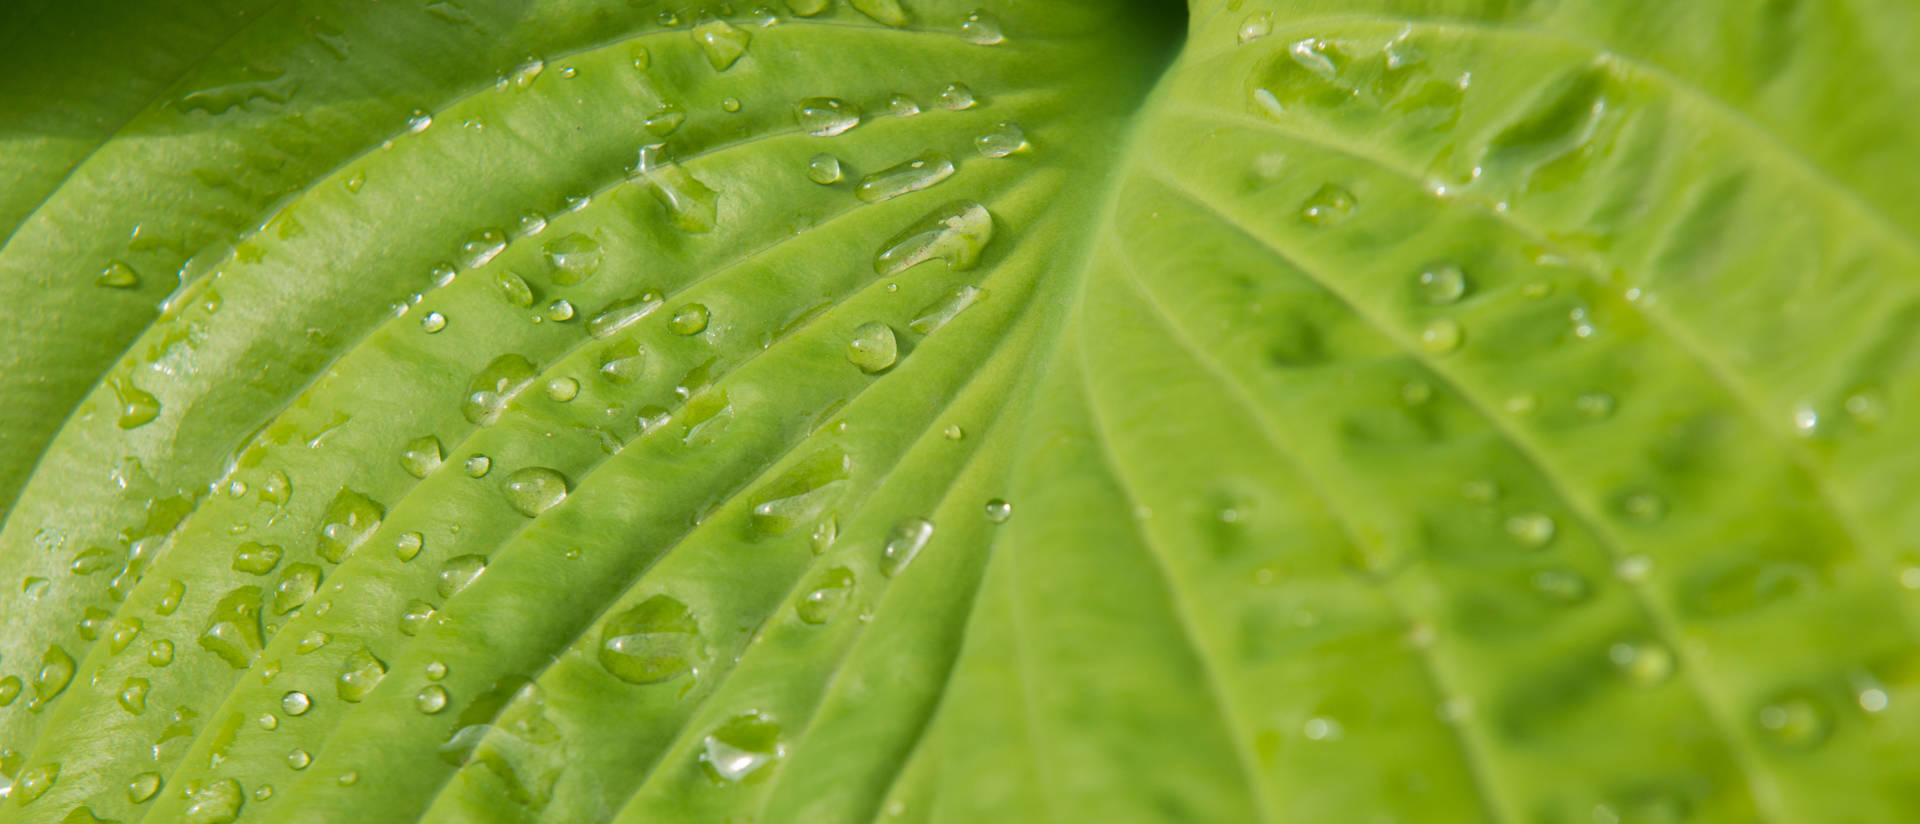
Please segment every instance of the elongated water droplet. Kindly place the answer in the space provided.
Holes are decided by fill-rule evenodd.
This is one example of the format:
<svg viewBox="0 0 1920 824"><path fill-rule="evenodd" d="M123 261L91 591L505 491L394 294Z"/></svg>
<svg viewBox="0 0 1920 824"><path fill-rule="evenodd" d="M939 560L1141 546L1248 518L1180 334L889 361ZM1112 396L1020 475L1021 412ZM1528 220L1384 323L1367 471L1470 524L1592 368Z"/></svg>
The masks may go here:
<svg viewBox="0 0 1920 824"><path fill-rule="evenodd" d="M690 29L690 33L703 51L714 71L723 71L729 68L747 51L751 38L750 33L733 26L723 20L716 19L699 24Z"/></svg>
<svg viewBox="0 0 1920 824"><path fill-rule="evenodd" d="M544 247L544 252L552 268L552 281L558 285L573 285L586 281L598 271L604 255L601 244L587 235L575 232L549 242Z"/></svg>
<svg viewBox="0 0 1920 824"><path fill-rule="evenodd" d="M1271 13L1262 12L1251 15L1244 20L1238 31L1238 42L1244 44L1267 37L1271 34L1273 26Z"/></svg>
<svg viewBox="0 0 1920 824"><path fill-rule="evenodd" d="M587 329L590 336L597 339L608 338L659 308L664 303L659 295L653 292L647 292L638 296L619 300L608 306L588 322Z"/></svg>
<svg viewBox="0 0 1920 824"><path fill-rule="evenodd" d="M651 184L657 199L666 206L676 227L688 233L703 233L712 231L717 226L719 194L683 168L668 154L665 144L652 144L641 149L638 170L639 176Z"/></svg>
<svg viewBox="0 0 1920 824"><path fill-rule="evenodd" d="M47 762L24 769L15 777L11 794L19 798L22 806L39 799L56 783L60 770L60 764L56 762Z"/></svg>
<svg viewBox="0 0 1920 824"><path fill-rule="evenodd" d="M348 655L344 662L342 670L336 681L337 694L341 700L353 703L361 702L384 678L387 672L387 665L368 648L363 647Z"/></svg>
<svg viewBox="0 0 1920 824"><path fill-rule="evenodd" d="M894 276L914 266L936 259L945 261L951 271L967 270L976 266L983 251L993 237L993 220L986 208L975 202L962 200L953 202L935 210L889 241L875 257L875 271L882 276Z"/></svg>
<svg viewBox="0 0 1920 824"><path fill-rule="evenodd" d="M458 259L461 269L473 269L485 265L506 248L506 238L500 230L488 228L477 231L468 237L461 246Z"/></svg>
<svg viewBox="0 0 1920 824"><path fill-rule="evenodd" d="M963 286L932 304L923 308L916 318L909 322L909 328L922 335L930 335L949 323L962 312L985 297L986 291L972 286Z"/></svg>
<svg viewBox="0 0 1920 824"><path fill-rule="evenodd" d="M231 566L236 571L256 575L263 575L269 573L277 566L284 554L281 547L274 545L264 545L252 540L241 544L235 548Z"/></svg>
<svg viewBox="0 0 1920 824"><path fill-rule="evenodd" d="M912 159L865 176L855 189L856 196L867 203L882 202L899 196L929 188L951 177L955 171L951 158L943 152L927 151Z"/></svg>
<svg viewBox="0 0 1920 824"><path fill-rule="evenodd" d="M823 137L838 136L860 124L861 118L859 107L846 101L828 97L811 97L800 101L796 110L798 124L811 135Z"/></svg>
<svg viewBox="0 0 1920 824"><path fill-rule="evenodd" d="M683 107L670 102L662 102L643 122L644 128L655 137L665 137L677 131L688 117Z"/></svg>
<svg viewBox="0 0 1920 824"><path fill-rule="evenodd" d="M514 472L508 476L503 486L506 497L515 510L528 517L535 517L561 502L568 494L568 481L559 471L543 467L527 467Z"/></svg>
<svg viewBox="0 0 1920 824"><path fill-rule="evenodd" d="M332 640L330 635L325 632L316 630L308 632L295 646L296 654L305 655L310 654L323 648Z"/></svg>
<svg viewBox="0 0 1920 824"><path fill-rule="evenodd" d="M934 530L933 524L927 520L916 518L903 522L895 527L882 549L880 567L882 574L888 577L895 577L908 566L932 537Z"/></svg>
<svg viewBox="0 0 1920 824"><path fill-rule="evenodd" d="M502 298L510 305L523 308L532 306L535 298L531 287L524 278L514 272L502 269L494 274L494 281Z"/></svg>

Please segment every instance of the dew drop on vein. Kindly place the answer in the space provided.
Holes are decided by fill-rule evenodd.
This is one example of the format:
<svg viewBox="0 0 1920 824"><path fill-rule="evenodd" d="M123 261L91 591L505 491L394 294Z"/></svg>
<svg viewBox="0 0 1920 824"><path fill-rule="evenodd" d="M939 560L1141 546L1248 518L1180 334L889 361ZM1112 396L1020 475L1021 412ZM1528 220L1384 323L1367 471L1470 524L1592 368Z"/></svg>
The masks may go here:
<svg viewBox="0 0 1920 824"><path fill-rule="evenodd" d="M934 525L925 519L913 518L898 524L891 532L881 551L880 570L886 577L895 577L908 567L930 540L934 532Z"/></svg>
<svg viewBox="0 0 1920 824"><path fill-rule="evenodd" d="M763 770L785 755L785 745L780 741L781 729L770 716L759 712L749 712L732 717L703 738L700 760L710 779L722 784L734 784L764 777Z"/></svg>
<svg viewBox="0 0 1920 824"><path fill-rule="evenodd" d="M798 124L811 135L821 137L834 137L854 128L861 122L861 113L857 106L841 99L828 97L812 97L801 100L796 107Z"/></svg>
<svg viewBox="0 0 1920 824"><path fill-rule="evenodd" d="M954 271L971 269L978 264L981 255L993 237L993 218L986 208L975 202L962 200L952 202L935 210L890 240L875 256L874 271L883 276L895 276L919 264L934 260L942 260Z"/></svg>

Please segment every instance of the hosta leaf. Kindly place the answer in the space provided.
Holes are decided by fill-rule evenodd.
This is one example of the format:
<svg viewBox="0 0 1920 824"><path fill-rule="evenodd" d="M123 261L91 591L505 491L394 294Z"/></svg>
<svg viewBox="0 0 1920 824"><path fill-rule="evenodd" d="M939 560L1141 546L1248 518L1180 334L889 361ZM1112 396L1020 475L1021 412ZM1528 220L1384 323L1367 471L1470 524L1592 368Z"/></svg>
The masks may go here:
<svg viewBox="0 0 1920 824"><path fill-rule="evenodd" d="M17 4L0 37L18 70L0 88L0 237L0 752L5 821L948 821L1893 822L1920 808L1917 455L1920 225L1910 148L1920 143L1912 3L1626 3L1577 0L1060 0L791 0L777 4L474 0L372 4L195 0L179 4Z"/></svg>

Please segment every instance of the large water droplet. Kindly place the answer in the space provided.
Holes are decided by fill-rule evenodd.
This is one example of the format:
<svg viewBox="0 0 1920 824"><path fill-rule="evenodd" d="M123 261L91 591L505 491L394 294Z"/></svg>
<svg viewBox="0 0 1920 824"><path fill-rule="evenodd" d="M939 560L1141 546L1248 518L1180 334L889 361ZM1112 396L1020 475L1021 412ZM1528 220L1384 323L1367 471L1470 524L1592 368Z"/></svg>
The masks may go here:
<svg viewBox="0 0 1920 824"><path fill-rule="evenodd" d="M461 246L458 257L460 268L467 269L477 268L487 263L504 250L507 244L505 236L500 230L488 228L477 231L468 237Z"/></svg>
<svg viewBox="0 0 1920 824"><path fill-rule="evenodd" d="M549 242L544 247L544 252L552 268L552 281L558 285L573 285L586 281L597 272L604 254L600 243L587 235L575 232Z"/></svg>
<svg viewBox="0 0 1920 824"><path fill-rule="evenodd" d="M526 357L516 353L510 353L497 357L479 372L470 383L462 407L463 414L469 422L484 426L493 424L507 404L537 376L538 371Z"/></svg>
<svg viewBox="0 0 1920 824"><path fill-rule="evenodd" d="M162 785L161 776L156 772L149 771L138 774L128 784L127 792L128 800L136 804L143 803L157 794Z"/></svg>
<svg viewBox="0 0 1920 824"><path fill-rule="evenodd" d="M855 329L847 350L847 360L868 374L875 374L891 368L897 360L898 348L896 337L891 327L884 323L872 322L863 325Z"/></svg>
<svg viewBox="0 0 1920 824"><path fill-rule="evenodd" d="M331 503L320 523L315 552L330 563L339 563L350 552L364 543L378 526L385 513L384 508L366 496L350 489L342 488Z"/></svg>
<svg viewBox="0 0 1920 824"><path fill-rule="evenodd" d="M241 544L235 548L231 566L233 570L254 575L263 575L269 573L277 566L284 554L281 547L274 545L264 545L252 540Z"/></svg>
<svg viewBox="0 0 1920 824"><path fill-rule="evenodd" d="M876 256L874 266L876 272L883 276L894 276L914 266L936 259L944 261L951 270L967 270L976 266L983 251L993 237L993 220L986 208L975 202L962 200L953 202L935 210L889 241Z"/></svg>
<svg viewBox="0 0 1920 824"><path fill-rule="evenodd" d="M659 308L664 303L657 293L649 291L638 296L615 301L587 322L587 329L590 336L597 339L603 339L611 336Z"/></svg>
<svg viewBox="0 0 1920 824"><path fill-rule="evenodd" d="M1344 221L1354 210L1358 202L1353 194L1342 186L1331 183L1323 185L1304 201L1300 209L1301 219L1310 225L1321 228L1331 227Z"/></svg>
<svg viewBox="0 0 1920 824"><path fill-rule="evenodd" d="M559 471L543 467L527 467L514 472L508 476L503 486L506 498L515 510L528 517L535 517L561 502L568 494L568 481Z"/></svg>
<svg viewBox="0 0 1920 824"><path fill-rule="evenodd" d="M785 748L780 739L781 730L771 717L759 712L748 712L731 718L705 737L700 760L712 780L729 784L762 778L767 774L761 771L785 755Z"/></svg>
<svg viewBox="0 0 1920 824"><path fill-rule="evenodd" d="M943 181L955 173L955 167L947 153L927 151L907 161L865 176L854 190L858 198L869 203L882 202L899 196L929 188Z"/></svg>
<svg viewBox="0 0 1920 824"><path fill-rule="evenodd" d="M119 403L119 415L115 423L122 429L133 429L144 425L157 418L161 410L161 405L157 397L133 384L131 376L116 376L110 379L110 385Z"/></svg>
<svg viewBox="0 0 1920 824"><path fill-rule="evenodd" d="M417 710L425 714L437 714L446 707L449 697L445 688L435 684L431 684L424 687L415 695L415 706Z"/></svg>
<svg viewBox="0 0 1920 824"><path fill-rule="evenodd" d="M402 634L410 637L415 636L433 619L437 611L433 604L416 599L407 604L398 622L398 627Z"/></svg>
<svg viewBox="0 0 1920 824"><path fill-rule="evenodd" d="M276 588L272 608L276 614L284 615L304 605L317 591L323 574L319 567L306 563L296 563L289 566Z"/></svg>
<svg viewBox="0 0 1920 824"><path fill-rule="evenodd" d="M118 260L111 260L95 278L95 284L104 287L120 289L131 289L137 287L140 282L138 274L127 264Z"/></svg>
<svg viewBox="0 0 1920 824"><path fill-rule="evenodd" d="M360 702L377 686L387 673L387 667L384 661L375 656L370 649L363 647L348 655L344 662L342 670L336 681L337 693L342 700L352 703Z"/></svg>
<svg viewBox="0 0 1920 824"><path fill-rule="evenodd" d="M808 176L811 181L823 185L830 185L839 181L843 178L843 172L842 165L838 158L830 154L823 153L814 155L808 162Z"/></svg>
<svg viewBox="0 0 1920 824"><path fill-rule="evenodd" d="M967 15L959 26L963 38L977 45L988 46L1002 44L1005 40L999 20L987 11L976 11Z"/></svg>
<svg viewBox="0 0 1920 824"><path fill-rule="evenodd" d="M976 150L983 156L989 158L1003 158L1026 149L1029 145L1023 130L1018 126L1009 122L1001 122L989 131L975 138L974 143Z"/></svg>
<svg viewBox="0 0 1920 824"><path fill-rule="evenodd" d="M896 526L882 549L880 561L880 571L888 577L894 577L906 568L928 542L934 533L934 525L925 519L914 518L903 522Z"/></svg>
<svg viewBox="0 0 1920 824"><path fill-rule="evenodd" d="M311 707L311 699L305 693L298 691L289 691L282 696L281 705L283 710L290 716L300 716L306 713Z"/></svg>
<svg viewBox="0 0 1920 824"><path fill-rule="evenodd" d="M188 793L188 804L183 814L186 824L231 824L238 816L245 799L241 786L234 779L220 779L207 782Z"/></svg>
<svg viewBox="0 0 1920 824"><path fill-rule="evenodd" d="M1417 286L1422 299L1429 304L1442 305L1457 302L1466 292L1467 284L1464 272L1458 265L1448 262L1437 262L1424 268L1417 277Z"/></svg>
<svg viewBox="0 0 1920 824"><path fill-rule="evenodd" d="M597 660L612 674L628 683L647 684L661 682L692 671L698 658L699 630L695 617L684 603L665 595L655 595L616 615L604 628Z"/></svg>
<svg viewBox="0 0 1920 824"><path fill-rule="evenodd" d="M149 680L144 678L130 677L125 680L118 696L118 702L123 709L130 714L137 716L143 714L146 709L146 699L151 686Z"/></svg>
<svg viewBox="0 0 1920 824"><path fill-rule="evenodd" d="M423 479L440 465L445 458L441 443L436 436L426 435L408 442L403 449L400 458L400 465L412 476Z"/></svg>
<svg viewBox="0 0 1920 824"><path fill-rule="evenodd" d="M710 318L710 312L705 305L698 303L690 303L678 309L668 323L668 330L676 335L689 336L698 334L707 328Z"/></svg>
<svg viewBox="0 0 1920 824"><path fill-rule="evenodd" d="M235 669L245 669L251 666L263 644L260 620L261 587L245 586L230 591L217 602L207 627L198 638L199 645L215 654Z"/></svg>
<svg viewBox="0 0 1920 824"><path fill-rule="evenodd" d="M796 110L798 124L811 135L823 137L837 136L857 126L861 120L860 109L856 106L841 99L826 97L811 97L800 101Z"/></svg>

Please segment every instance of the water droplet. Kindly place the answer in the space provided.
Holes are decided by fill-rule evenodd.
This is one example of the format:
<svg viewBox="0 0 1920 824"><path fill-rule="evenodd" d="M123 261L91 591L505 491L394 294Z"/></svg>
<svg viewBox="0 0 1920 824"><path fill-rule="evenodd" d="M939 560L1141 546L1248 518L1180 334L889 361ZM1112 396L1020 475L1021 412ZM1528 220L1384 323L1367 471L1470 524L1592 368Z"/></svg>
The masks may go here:
<svg viewBox="0 0 1920 824"><path fill-rule="evenodd" d="M1029 148L1023 129L1011 122L1003 122L998 124L991 130L975 138L974 143L976 150L983 156L989 158L1003 158Z"/></svg>
<svg viewBox="0 0 1920 824"><path fill-rule="evenodd" d="M1357 199L1348 189L1332 183L1325 183L1302 203L1300 214L1303 221L1314 227L1325 228L1337 225L1347 219L1357 206Z"/></svg>
<svg viewBox="0 0 1920 824"><path fill-rule="evenodd" d="M903 118L919 115L922 111L920 105L910 96L903 94L894 94L889 97L887 104L887 115Z"/></svg>
<svg viewBox="0 0 1920 824"><path fill-rule="evenodd" d="M304 655L313 653L324 647L331 641L331 637L328 633L317 630L308 632L295 646L296 654Z"/></svg>
<svg viewBox="0 0 1920 824"><path fill-rule="evenodd" d="M163 616L171 615L178 608L185 593L185 584L177 580L170 580L166 589L156 604L155 609L156 614Z"/></svg>
<svg viewBox="0 0 1920 824"><path fill-rule="evenodd" d="M967 270L976 266L983 251L993 237L993 220L986 208L975 202L962 200L950 203L935 210L889 241L875 257L874 270L882 276L895 276L919 264L938 259L944 261L952 271Z"/></svg>
<svg viewBox="0 0 1920 824"><path fill-rule="evenodd" d="M797 106L796 111L798 124L811 135L822 137L832 137L842 134L858 125L861 120L859 107L843 100L827 97L812 97L801 100Z"/></svg>
<svg viewBox="0 0 1920 824"><path fill-rule="evenodd" d="M387 665L364 646L346 657L341 672L336 681L337 693L341 700L351 703L359 703L377 686L387 673Z"/></svg>
<svg viewBox="0 0 1920 824"><path fill-rule="evenodd" d="M845 567L835 567L823 573L814 586L795 606L796 614L805 623L816 625L826 623L838 613L851 593L855 579L853 573Z"/></svg>
<svg viewBox="0 0 1920 824"><path fill-rule="evenodd" d="M303 770L310 765L312 760L310 755L304 750L300 749L294 749L288 753L286 760L287 766L291 769L296 771Z"/></svg>
<svg viewBox="0 0 1920 824"><path fill-rule="evenodd" d="M366 496L350 489L342 488L330 505L321 522L316 550L319 555L330 563L339 563L350 552L365 542L377 527L385 514L384 508Z"/></svg>
<svg viewBox="0 0 1920 824"><path fill-rule="evenodd" d="M868 374L875 374L891 368L897 360L898 348L896 337L891 327L884 323L872 322L856 328L847 350L847 360Z"/></svg>
<svg viewBox="0 0 1920 824"><path fill-rule="evenodd" d="M606 624L598 652L598 661L614 676L633 684L651 684L671 679L694 668L697 654L699 629L694 616L684 603L665 595L655 595L620 613Z"/></svg>
<svg viewBox="0 0 1920 824"><path fill-rule="evenodd" d="M703 51L714 71L723 71L731 67L747 50L751 37L750 33L733 26L723 20L715 19L695 25L689 32Z"/></svg>
<svg viewBox="0 0 1920 824"><path fill-rule="evenodd" d="M301 716L311 708L311 700L305 693L297 691L289 691L282 696L281 705L284 711L291 716Z"/></svg>
<svg viewBox="0 0 1920 824"><path fill-rule="evenodd" d="M477 479L483 477L489 473L491 466L491 461L489 457L484 455L475 455L468 458L464 463L464 470L469 477Z"/></svg>
<svg viewBox="0 0 1920 824"><path fill-rule="evenodd" d="M436 590L443 599L450 598L468 586L484 572L486 565L486 557L479 555L469 554L454 557L445 562L438 576Z"/></svg>
<svg viewBox="0 0 1920 824"><path fill-rule="evenodd" d="M1657 521L1664 517L1666 510L1665 501L1659 495L1649 492L1634 492L1621 499L1621 511L1631 519L1645 523Z"/></svg>
<svg viewBox="0 0 1920 824"><path fill-rule="evenodd" d="M518 220L516 228L517 233L523 237L537 235L544 231L549 226L546 216L536 211L527 211Z"/></svg>
<svg viewBox="0 0 1920 824"><path fill-rule="evenodd" d="M259 496L262 502L278 506L284 504L290 499L291 491L290 481L282 471L275 470L270 475L259 491Z"/></svg>
<svg viewBox="0 0 1920 824"><path fill-rule="evenodd" d="M957 424L951 424L943 429L943 436L950 441L957 441L961 440L965 437L965 433L962 427Z"/></svg>
<svg viewBox="0 0 1920 824"><path fill-rule="evenodd" d="M145 425L158 417L162 407L157 397L133 384L131 376L116 376L110 379L110 385L115 394L120 406L116 424L122 429L130 430Z"/></svg>
<svg viewBox="0 0 1920 824"><path fill-rule="evenodd" d="M424 111L416 109L410 116L408 122L408 132L412 134L418 134L425 131L432 125L433 120L432 115Z"/></svg>
<svg viewBox="0 0 1920 824"><path fill-rule="evenodd" d="M1885 710L1890 703L1889 696L1882 688L1868 688L1860 691L1857 696L1857 702L1863 711L1870 713L1877 713Z"/></svg>
<svg viewBox="0 0 1920 824"><path fill-rule="evenodd" d="M506 480L503 487L507 500L515 510L528 517L535 517L560 503L568 494L568 480L556 470L543 467L527 467L514 472Z"/></svg>
<svg viewBox="0 0 1920 824"><path fill-rule="evenodd" d="M1539 513L1526 513L1509 517L1505 524L1507 532L1525 547L1535 549L1541 548L1551 541L1556 531L1555 521L1549 516Z"/></svg>
<svg viewBox="0 0 1920 824"><path fill-rule="evenodd" d="M496 229L482 229L469 236L462 244L458 257L460 268L472 270L486 264L506 248L506 240L502 232Z"/></svg>
<svg viewBox="0 0 1920 824"><path fill-rule="evenodd" d="M736 113L741 111L742 105L741 101L737 98L733 97L724 97L720 102L720 108L727 113Z"/></svg>
<svg viewBox="0 0 1920 824"><path fill-rule="evenodd" d="M296 563L289 566L276 588L273 604L275 614L284 615L304 605L316 593L322 577L322 570L315 565L304 563Z"/></svg>
<svg viewBox="0 0 1920 824"><path fill-rule="evenodd" d="M877 22L895 28L907 26L913 19L901 6L899 0L849 0L850 4L858 11Z"/></svg>
<svg viewBox="0 0 1920 824"><path fill-rule="evenodd" d="M588 322L587 329L590 336L596 339L603 339L611 336L659 308L663 302L657 293L647 292L638 296L619 300L609 305Z"/></svg>
<svg viewBox="0 0 1920 824"><path fill-rule="evenodd" d="M448 702L448 693L444 688L436 684L430 684L419 691L415 698L415 706L423 714L435 714L443 710Z"/></svg>
<svg viewBox="0 0 1920 824"><path fill-rule="evenodd" d="M508 403L538 375L538 369L525 357L514 352L497 357L479 372L470 383L462 407L463 414L468 421L483 426L490 426L495 422Z"/></svg>
<svg viewBox="0 0 1920 824"><path fill-rule="evenodd" d="M1794 409L1792 422L1795 433L1803 437L1809 437L1815 433L1820 423L1820 417L1817 411L1808 405L1803 405Z"/></svg>
<svg viewBox="0 0 1920 824"><path fill-rule="evenodd" d="M438 661L434 661L427 664L424 669L424 673L427 679L431 681L438 681L443 679L449 670L445 663Z"/></svg>
<svg viewBox="0 0 1920 824"><path fill-rule="evenodd" d="M1575 403L1577 410L1587 417L1596 420L1607 418L1611 415L1615 407L1615 400L1609 393L1596 391L1583 394L1576 399Z"/></svg>
<svg viewBox="0 0 1920 824"><path fill-rule="evenodd" d="M245 669L251 666L263 644L260 617L261 587L245 586L230 591L217 602L207 627L197 640L200 646L214 653L235 669Z"/></svg>
<svg viewBox="0 0 1920 824"><path fill-rule="evenodd" d="M575 232L545 244L544 253L552 268L552 281L558 285L573 285L586 281L598 271L604 255L601 244L587 235Z"/></svg>
<svg viewBox="0 0 1920 824"><path fill-rule="evenodd" d="M146 708L146 700L150 687L149 679L130 677L125 680L118 697L119 705L128 713L137 716L143 714Z"/></svg>
<svg viewBox="0 0 1920 824"><path fill-rule="evenodd" d="M553 322L565 322L572 319L576 315L574 306L568 301L564 299L557 299L548 304L545 314L546 319Z"/></svg>
<svg viewBox="0 0 1920 824"><path fill-rule="evenodd" d="M445 457L441 443L436 436L426 435L408 442L403 449L400 459L400 464L410 475L422 479L439 467Z"/></svg>
<svg viewBox="0 0 1920 824"><path fill-rule="evenodd" d="M895 527L882 549L879 568L884 576L895 577L906 568L928 542L934 533L934 525L925 519L914 518L903 522Z"/></svg>
<svg viewBox="0 0 1920 824"><path fill-rule="evenodd" d="M284 554L281 547L273 545L264 545L252 540L241 544L235 548L231 565L233 570L254 575L263 575L269 573L277 566Z"/></svg>
<svg viewBox="0 0 1920 824"><path fill-rule="evenodd" d="M19 798L22 807L42 797L56 782L61 768L59 762L48 762L24 769L15 778L12 787L13 794Z"/></svg>
<svg viewBox="0 0 1920 824"><path fill-rule="evenodd" d="M943 88L938 95L939 105L943 108L950 110L964 110L972 108L977 105L977 99L975 94L969 87L962 83L955 82Z"/></svg>
<svg viewBox="0 0 1920 824"><path fill-rule="evenodd" d="M1321 716L1317 716L1309 719L1303 724L1302 733L1308 740L1317 741L1331 741L1340 739L1344 733L1343 726L1333 719Z"/></svg>
<svg viewBox="0 0 1920 824"><path fill-rule="evenodd" d="M172 662L174 654L174 646L171 641L161 640L156 640L148 647L147 660L150 666L157 667L163 667L168 665Z"/></svg>
<svg viewBox="0 0 1920 824"><path fill-rule="evenodd" d="M19 677L10 675L0 678L0 707L10 706L18 698L24 687L23 683Z"/></svg>
<svg viewBox="0 0 1920 824"><path fill-rule="evenodd" d="M354 171L344 182L344 186L350 194L358 194L364 186L366 179L365 175L363 171Z"/></svg>
<svg viewBox="0 0 1920 824"><path fill-rule="evenodd" d="M668 330L675 334L685 336L695 335L705 330L708 326L710 315L708 308L698 303L690 303L678 309L668 323Z"/></svg>
<svg viewBox="0 0 1920 824"><path fill-rule="evenodd" d="M242 789L236 780L230 779L218 779L206 783L188 793L188 803L183 816L186 824L229 824L236 819L244 800Z"/></svg>
<svg viewBox="0 0 1920 824"><path fill-rule="evenodd" d="M416 636L435 617L436 609L432 604L416 599L407 604L398 622L398 627L402 634L409 636Z"/></svg>
<svg viewBox="0 0 1920 824"><path fill-rule="evenodd" d="M830 154L821 153L813 156L808 162L808 176L811 181L823 185L830 185L843 179L843 172L842 165L838 158Z"/></svg>
<svg viewBox="0 0 1920 824"><path fill-rule="evenodd" d="M1271 13L1262 12L1251 15L1244 20L1238 31L1238 42L1244 44L1269 36L1272 32L1273 27Z"/></svg>
<svg viewBox="0 0 1920 824"><path fill-rule="evenodd" d="M342 786L351 786L358 782L358 772L350 770L342 773L336 779L337 783Z"/></svg>
<svg viewBox="0 0 1920 824"><path fill-rule="evenodd" d="M421 318L421 329L427 334L435 334L445 329L447 324L447 319L445 315L437 311L430 311Z"/></svg>
<svg viewBox="0 0 1920 824"><path fill-rule="evenodd" d="M954 175L955 168L949 156L942 152L927 151L912 159L865 176L855 189L856 197L868 203L881 202L910 193L927 189Z"/></svg>
<svg viewBox="0 0 1920 824"><path fill-rule="evenodd" d="M1530 584L1534 591L1548 600L1561 605L1568 605L1583 602L1591 592L1591 586L1587 579L1578 572L1568 569L1547 569L1535 572L1530 579Z"/></svg>
<svg viewBox="0 0 1920 824"><path fill-rule="evenodd" d="M1811 749L1823 743L1831 733L1832 721L1829 710L1818 697L1807 691L1793 690L1777 696L1761 707L1755 715L1763 739L1779 748L1792 751L1803 751Z"/></svg>
<svg viewBox="0 0 1920 824"><path fill-rule="evenodd" d="M762 770L785 755L785 747L780 741L781 728L768 716L757 712L748 712L731 718L705 737L700 760L712 780L724 783L737 783L763 777Z"/></svg>
<svg viewBox="0 0 1920 824"><path fill-rule="evenodd" d="M997 18L988 12L981 10L970 13L961 23L960 30L963 38L974 44L986 46L997 45L1006 41Z"/></svg>
<svg viewBox="0 0 1920 824"><path fill-rule="evenodd" d="M1467 283L1464 272L1458 265L1448 262L1438 262L1425 267L1417 276L1417 284L1421 296L1428 304L1443 305L1455 303L1463 297L1466 291Z"/></svg>
<svg viewBox="0 0 1920 824"><path fill-rule="evenodd" d="M134 777L130 782L127 789L127 794L130 801L137 804L145 802L157 794L162 785L161 776L155 772L142 772Z"/></svg>
<svg viewBox="0 0 1920 824"><path fill-rule="evenodd" d="M1464 329L1458 322L1450 318L1437 318L1427 323L1419 332L1419 345L1422 350L1433 355L1442 355L1455 351L1464 340Z"/></svg>
<svg viewBox="0 0 1920 824"><path fill-rule="evenodd" d="M531 287L519 274L506 270L500 270L494 274L494 282L504 300L510 305L523 308L532 306L535 298Z"/></svg>
<svg viewBox="0 0 1920 824"><path fill-rule="evenodd" d="M674 133L682 126L687 118L685 110L679 105L669 102L662 102L643 122L644 128L655 137L665 137Z"/></svg>
<svg viewBox="0 0 1920 824"><path fill-rule="evenodd" d="M561 376L549 379L546 384L546 396L554 402L563 403L569 402L579 395L580 384L575 378Z"/></svg>
<svg viewBox="0 0 1920 824"><path fill-rule="evenodd" d="M1676 664L1674 654L1664 645L1652 642L1619 642L1609 647L1608 654L1610 660L1625 675L1636 684L1648 686L1664 682L1672 675Z"/></svg>
<svg viewBox="0 0 1920 824"><path fill-rule="evenodd" d="M1013 509L1012 504L1003 499L995 498L989 500L985 506L985 515L988 521L994 523L1002 523L1010 519Z"/></svg>
<svg viewBox="0 0 1920 824"><path fill-rule="evenodd" d="M120 289L129 289L136 288L140 283L140 279L137 273L127 264L118 260L111 260L96 277L94 283L99 286Z"/></svg>
<svg viewBox="0 0 1920 824"><path fill-rule="evenodd" d="M696 178L672 159L664 144L651 144L641 149L637 174L651 184L657 199L667 208L676 227L688 233L703 233L711 231L717 226L719 194Z"/></svg>

